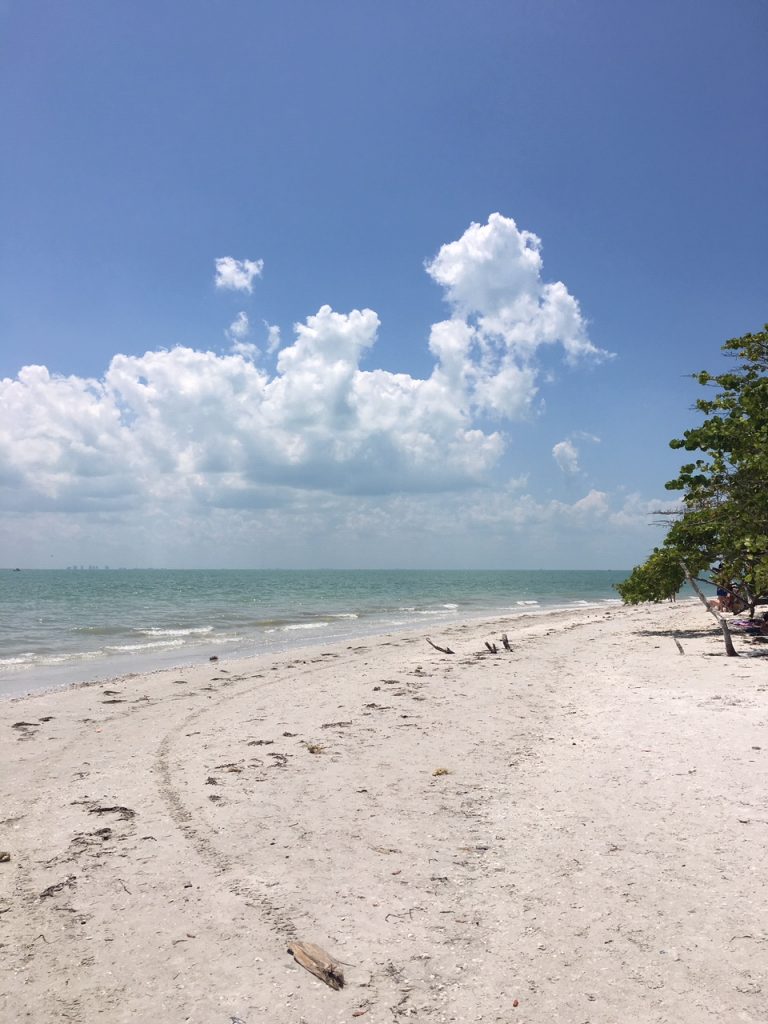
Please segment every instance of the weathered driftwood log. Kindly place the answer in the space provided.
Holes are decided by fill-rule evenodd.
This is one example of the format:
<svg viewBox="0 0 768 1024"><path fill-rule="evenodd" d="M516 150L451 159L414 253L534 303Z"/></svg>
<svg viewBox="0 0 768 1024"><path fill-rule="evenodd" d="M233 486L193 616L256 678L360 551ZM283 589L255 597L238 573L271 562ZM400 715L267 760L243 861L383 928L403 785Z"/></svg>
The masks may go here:
<svg viewBox="0 0 768 1024"><path fill-rule="evenodd" d="M677 647L680 654L683 655L685 654L683 647L679 640L676 638L674 638L674 641Z"/></svg>
<svg viewBox="0 0 768 1024"><path fill-rule="evenodd" d="M428 637L426 637L427 642L435 649L440 652L446 654L454 654L455 652L451 649L447 647L441 647L436 644Z"/></svg>
<svg viewBox="0 0 768 1024"><path fill-rule="evenodd" d="M489 652L493 654L498 654L498 649L496 644L485 641L485 645Z"/></svg>
<svg viewBox="0 0 768 1024"><path fill-rule="evenodd" d="M503 645L506 651L511 651L512 649L509 643L508 637L506 633L503 633L501 639Z"/></svg>
<svg viewBox="0 0 768 1024"><path fill-rule="evenodd" d="M288 953L292 955L297 963L333 989L339 990L344 987L345 981L341 965L320 947L315 944L295 941L288 948Z"/></svg>

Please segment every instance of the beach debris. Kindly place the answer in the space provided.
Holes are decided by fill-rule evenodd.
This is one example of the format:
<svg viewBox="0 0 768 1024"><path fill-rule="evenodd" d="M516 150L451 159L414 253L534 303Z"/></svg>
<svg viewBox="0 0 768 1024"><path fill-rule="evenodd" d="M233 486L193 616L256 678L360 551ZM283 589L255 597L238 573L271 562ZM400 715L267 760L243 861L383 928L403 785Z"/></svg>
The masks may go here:
<svg viewBox="0 0 768 1024"><path fill-rule="evenodd" d="M679 640L675 637L674 642L678 650L679 654L684 655L685 653L684 649L682 645Z"/></svg>
<svg viewBox="0 0 768 1024"><path fill-rule="evenodd" d="M441 647L436 644L428 637L425 637L426 641L432 647L438 651L445 654L454 654L455 652L448 647Z"/></svg>
<svg viewBox="0 0 768 1024"><path fill-rule="evenodd" d="M90 833L79 833L70 841L71 860L87 852L93 852L93 847L99 845L98 841L103 844L109 841L113 838L113 831L110 827L105 827ZM97 857L101 855L98 849L93 855Z"/></svg>
<svg viewBox="0 0 768 1024"><path fill-rule="evenodd" d="M209 657L209 661L212 662L218 662L218 656L214 655L213 655Z"/></svg>
<svg viewBox="0 0 768 1024"><path fill-rule="evenodd" d="M338 728L351 726L354 723L350 720L346 721L328 722L321 725L321 728L325 729L332 728Z"/></svg>
<svg viewBox="0 0 768 1024"><path fill-rule="evenodd" d="M97 814L114 813L119 814L121 820L131 820L136 817L136 812L132 809L121 805L105 806L96 805L89 808L89 813Z"/></svg>
<svg viewBox="0 0 768 1024"><path fill-rule="evenodd" d="M287 952L292 955L295 961L306 970L322 981L332 989L339 990L344 987L345 981L341 965L325 951L315 944L296 941L289 946Z"/></svg>
<svg viewBox="0 0 768 1024"><path fill-rule="evenodd" d="M12 724L11 728L18 729L22 729L35 728L39 727L39 722L32 722L20 721Z"/></svg>
<svg viewBox="0 0 768 1024"><path fill-rule="evenodd" d="M257 740L252 740L247 743L247 745L252 746L272 745L276 741L272 740L261 739Z"/></svg>
<svg viewBox="0 0 768 1024"><path fill-rule="evenodd" d="M60 892L66 888L72 888L76 883L76 875L69 875L66 879L58 883L53 884L41 892L39 898L41 899L50 897Z"/></svg>
<svg viewBox="0 0 768 1024"><path fill-rule="evenodd" d="M496 644L485 641L485 645L489 652L495 655L499 652Z"/></svg>
<svg viewBox="0 0 768 1024"><path fill-rule="evenodd" d="M307 742L305 745L309 753L314 754L319 754L323 753L326 749L324 745L317 743L311 743Z"/></svg>
<svg viewBox="0 0 768 1024"><path fill-rule="evenodd" d="M510 651L512 650L511 646L509 643L508 637L506 633L503 633L501 638L503 646L504 646L505 650Z"/></svg>
<svg viewBox="0 0 768 1024"><path fill-rule="evenodd" d="M411 920L414 911L426 912L424 908L419 906L414 906L401 913L391 912L385 915L385 921L388 921L390 917L394 918L403 919L407 917Z"/></svg>
<svg viewBox="0 0 768 1024"><path fill-rule="evenodd" d="M10 862L11 858L11 853L7 851L0 851L0 863L5 863Z"/></svg>
<svg viewBox="0 0 768 1024"><path fill-rule="evenodd" d="M432 773L433 776L443 776L451 774L448 769L444 767L437 767Z"/></svg>

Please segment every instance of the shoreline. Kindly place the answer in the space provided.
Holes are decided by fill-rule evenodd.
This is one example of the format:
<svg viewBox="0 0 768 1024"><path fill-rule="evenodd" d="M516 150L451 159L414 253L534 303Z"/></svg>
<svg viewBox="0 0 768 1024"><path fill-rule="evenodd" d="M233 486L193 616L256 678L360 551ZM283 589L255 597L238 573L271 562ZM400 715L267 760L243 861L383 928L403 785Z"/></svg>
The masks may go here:
<svg viewBox="0 0 768 1024"><path fill-rule="evenodd" d="M422 629L235 661L227 660L17 697L0 703L0 849L11 855L0 867L0 1016L10 1021L151 1020L336 1024L340 1022L566 1020L613 1024L618 1020L691 1024L728 1017L758 1024L768 1005L763 908L768 901L764 864L768 827L768 678L766 657L726 659L720 635L699 603L607 608L456 623L431 636L457 653L445 656L427 646ZM336 993L298 966L284 950L296 939L316 943L345 964L346 987ZM483 645L507 631L512 650L490 654Z"/></svg>
<svg viewBox="0 0 768 1024"><path fill-rule="evenodd" d="M32 689L54 687L201 662L214 655L230 658L282 652L305 644L354 642L355 637L412 629L436 629L450 623L522 612L529 608L577 608L586 604L619 603L613 586L626 572L617 570L319 571L206 570L73 572L40 570L0 581L1 634L0 649L0 693L22 694Z"/></svg>
<svg viewBox="0 0 768 1024"><path fill-rule="evenodd" d="M193 655L190 651L188 660L172 662L175 652L169 649L159 661L160 655L125 655L104 657L101 669L93 662L83 659L79 665L54 666L45 664L38 670L29 666L15 671L8 670L0 676L0 701L22 698L40 693L56 692L74 687L119 681L138 675L153 675L160 672L177 672L208 663L213 653L221 648L211 646ZM240 662L255 659L278 657L297 651L311 650L319 646L344 646L365 639L373 640L399 633L422 635L431 624L435 630L447 630L458 625L467 624L479 627L499 621L523 624L530 617L565 615L621 608L621 600L604 598L598 601L575 604L531 607L529 602L518 610L499 610L495 613L466 616L446 614L442 617L419 623L407 623L401 628L384 630L374 622L367 629L360 624L343 637L305 636L301 640L295 635L276 639L257 651L246 653L240 650L216 655L219 660ZM26 688L14 686L15 681L22 682L21 676L45 676L45 682ZM135 669L111 674L109 669L119 661L139 663ZM96 675L85 678L69 678L87 670L86 665L93 665ZM59 674L66 676L61 682L52 682L49 678Z"/></svg>

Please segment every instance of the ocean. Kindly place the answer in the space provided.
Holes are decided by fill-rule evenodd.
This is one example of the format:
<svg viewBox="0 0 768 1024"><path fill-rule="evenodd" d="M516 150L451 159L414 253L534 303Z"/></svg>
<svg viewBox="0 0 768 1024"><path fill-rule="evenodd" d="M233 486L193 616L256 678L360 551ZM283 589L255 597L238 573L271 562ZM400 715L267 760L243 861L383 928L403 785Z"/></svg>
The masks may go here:
<svg viewBox="0 0 768 1024"><path fill-rule="evenodd" d="M453 621L619 602L612 585L628 576L628 570L568 571L427 571L363 570L356 571L200 570L90 570L0 571L0 697L74 683L199 662L214 654L223 657L255 655L311 643L338 642L376 633L421 629L437 638L441 626Z"/></svg>

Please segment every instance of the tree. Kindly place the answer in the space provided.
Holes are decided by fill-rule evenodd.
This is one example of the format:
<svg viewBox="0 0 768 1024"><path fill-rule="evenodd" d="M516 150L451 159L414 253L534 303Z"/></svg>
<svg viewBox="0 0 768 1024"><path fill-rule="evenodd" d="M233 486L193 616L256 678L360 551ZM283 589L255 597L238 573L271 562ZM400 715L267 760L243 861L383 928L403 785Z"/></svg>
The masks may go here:
<svg viewBox="0 0 768 1024"><path fill-rule="evenodd" d="M705 370L693 375L700 385L716 390L714 396L697 400L695 408L706 416L702 423L669 443L672 448L701 454L681 467L677 477L666 484L667 490L683 492L680 509L661 514L671 517L670 529L662 545L617 588L625 603L662 600L677 592L687 577L733 589L753 615L756 604L768 602L768 323L762 332L728 340L722 350L737 360L736 368L716 376Z"/></svg>

